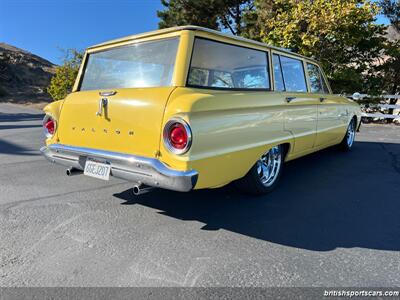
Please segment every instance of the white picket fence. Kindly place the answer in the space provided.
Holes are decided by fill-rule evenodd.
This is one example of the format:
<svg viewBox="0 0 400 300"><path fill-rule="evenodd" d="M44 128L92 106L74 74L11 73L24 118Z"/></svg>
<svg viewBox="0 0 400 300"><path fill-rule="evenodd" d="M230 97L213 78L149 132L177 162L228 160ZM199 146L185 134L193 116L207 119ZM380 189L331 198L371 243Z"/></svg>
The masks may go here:
<svg viewBox="0 0 400 300"><path fill-rule="evenodd" d="M375 113L371 113L363 112L362 115L364 117L373 118L394 119L399 119L400 121L400 114ZM364 110L369 108L390 109L396 109L400 110L400 105L394 104L371 104L367 106L363 105L362 104L362 109ZM366 98L370 98L371 96L367 94L363 94L355 93L353 95L349 96L348 97L356 101L358 100L362 100ZM381 98L386 100L393 99L400 99L400 95L389 95L383 94L385 95L375 96L376 97Z"/></svg>

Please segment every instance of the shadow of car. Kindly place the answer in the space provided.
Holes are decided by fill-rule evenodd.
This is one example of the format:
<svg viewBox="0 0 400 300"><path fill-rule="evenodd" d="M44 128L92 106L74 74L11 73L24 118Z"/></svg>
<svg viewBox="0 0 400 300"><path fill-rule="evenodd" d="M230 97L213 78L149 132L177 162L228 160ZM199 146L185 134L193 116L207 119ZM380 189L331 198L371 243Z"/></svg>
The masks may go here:
<svg viewBox="0 0 400 300"><path fill-rule="evenodd" d="M204 223L203 230L214 230L223 229L270 242L288 246L317 251L326 251L341 247L347 248L356 247L385 250L400 250L400 219L398 215L400 208L400 176L392 161L393 152L400 157L400 144L385 144L385 149L378 143L358 142L353 151L344 155L331 148L288 163L285 167L285 175L279 187L269 195L260 197L250 197L236 192L232 186L211 190L201 190L188 193L180 193L163 190L158 190L135 198L130 189L113 196L125 201L122 205L141 205L160 210L161 214L182 220L194 220Z"/></svg>

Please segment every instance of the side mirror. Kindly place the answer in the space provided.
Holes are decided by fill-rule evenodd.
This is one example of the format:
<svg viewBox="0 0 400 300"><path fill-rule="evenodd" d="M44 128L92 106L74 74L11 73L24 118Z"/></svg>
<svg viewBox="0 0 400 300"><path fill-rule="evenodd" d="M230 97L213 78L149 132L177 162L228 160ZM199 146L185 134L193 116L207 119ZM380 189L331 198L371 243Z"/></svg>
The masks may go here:
<svg viewBox="0 0 400 300"><path fill-rule="evenodd" d="M361 94L357 92L355 92L354 94L353 92L352 99L355 100L356 100L356 101L361 99Z"/></svg>

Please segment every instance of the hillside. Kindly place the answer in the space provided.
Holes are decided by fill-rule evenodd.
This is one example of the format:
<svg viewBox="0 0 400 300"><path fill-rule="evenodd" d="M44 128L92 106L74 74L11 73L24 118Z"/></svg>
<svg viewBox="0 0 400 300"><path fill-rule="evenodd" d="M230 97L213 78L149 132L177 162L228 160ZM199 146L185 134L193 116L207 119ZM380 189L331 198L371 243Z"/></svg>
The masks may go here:
<svg viewBox="0 0 400 300"><path fill-rule="evenodd" d="M40 57L29 52L4 43L0 43L0 101L15 102L15 103L40 102L47 102L51 101L51 97L47 94L46 89L55 70L56 65Z"/></svg>

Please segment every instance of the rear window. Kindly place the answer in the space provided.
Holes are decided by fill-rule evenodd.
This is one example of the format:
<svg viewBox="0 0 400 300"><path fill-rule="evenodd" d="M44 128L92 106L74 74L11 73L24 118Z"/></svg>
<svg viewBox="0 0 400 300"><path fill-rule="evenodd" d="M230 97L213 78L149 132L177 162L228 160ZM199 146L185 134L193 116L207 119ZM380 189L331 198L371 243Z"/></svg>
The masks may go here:
<svg viewBox="0 0 400 300"><path fill-rule="evenodd" d="M85 68L81 82L80 90L91 90L121 88L136 88L153 87L170 86L171 84L179 38L170 39L148 42L144 42L93 53L88 55Z"/></svg>
<svg viewBox="0 0 400 300"><path fill-rule="evenodd" d="M270 85L268 66L268 53L248 48L223 43L201 38L196 38L195 41L187 83L188 86L210 88L233 89L255 89L270 90Z"/></svg>

